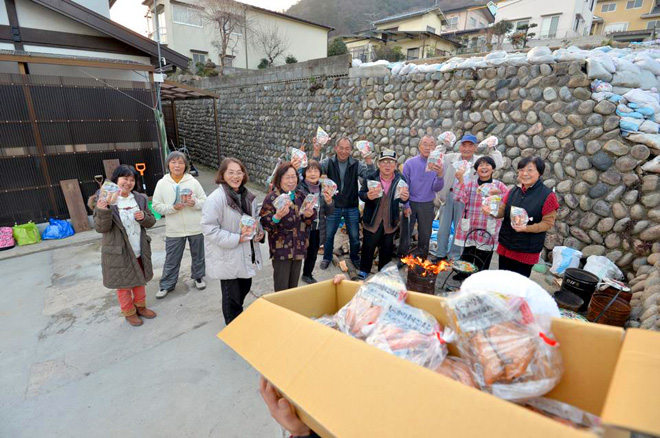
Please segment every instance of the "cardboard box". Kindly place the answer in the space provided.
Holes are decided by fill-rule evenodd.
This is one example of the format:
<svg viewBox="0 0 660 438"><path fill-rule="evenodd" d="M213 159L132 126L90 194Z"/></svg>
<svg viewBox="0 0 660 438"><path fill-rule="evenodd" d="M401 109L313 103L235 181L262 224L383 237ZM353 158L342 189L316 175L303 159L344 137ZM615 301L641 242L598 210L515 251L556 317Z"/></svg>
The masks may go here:
<svg viewBox="0 0 660 438"><path fill-rule="evenodd" d="M481 391L468 387L434 372L381 351L365 343L308 319L334 313L350 300L360 285L346 280L337 286L327 281L266 296L258 300L217 336L225 342L279 389L296 406L302 420L323 437L356 437L523 437L527 438L594 437L593 433L577 430ZM626 332L619 328L555 318L552 329L560 343L565 372L561 382L548 396L601 416L608 426L608 436L627 436L616 427L660 436L660 333L631 329ZM407 303L431 312L443 326L446 322L442 298L410 292Z"/></svg>

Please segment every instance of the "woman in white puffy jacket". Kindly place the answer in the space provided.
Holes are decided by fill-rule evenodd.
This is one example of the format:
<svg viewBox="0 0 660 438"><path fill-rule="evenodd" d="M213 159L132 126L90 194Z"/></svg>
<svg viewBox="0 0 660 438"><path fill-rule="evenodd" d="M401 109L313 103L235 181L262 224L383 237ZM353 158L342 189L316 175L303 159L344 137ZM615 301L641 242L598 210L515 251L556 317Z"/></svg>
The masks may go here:
<svg viewBox="0 0 660 438"><path fill-rule="evenodd" d="M166 258L160 282L159 290L156 295L157 298L162 298L175 288L178 279L181 261L185 250L186 241L188 241L192 258L191 275L197 289L204 289L206 286L204 282L205 272L204 238L201 227L202 207L206 200L206 195L200 183L189 174L189 163L187 158L183 153L175 151L169 154L166 160L166 164L169 171L157 184L152 201L152 206L154 210L165 217L166 225Z"/></svg>
<svg viewBox="0 0 660 438"><path fill-rule="evenodd" d="M219 186L209 197L203 208L201 225L205 238L205 244L208 272L208 278L220 279L222 294L222 308L225 321L227 325L243 311L243 302L251 288L253 278L262 267L262 258L259 243L264 241L264 233L259 223L256 197L245 186L248 180L247 170L240 160L225 157L220 166L215 180ZM257 233L253 236L252 229L242 227L241 219L245 216L252 216Z"/></svg>

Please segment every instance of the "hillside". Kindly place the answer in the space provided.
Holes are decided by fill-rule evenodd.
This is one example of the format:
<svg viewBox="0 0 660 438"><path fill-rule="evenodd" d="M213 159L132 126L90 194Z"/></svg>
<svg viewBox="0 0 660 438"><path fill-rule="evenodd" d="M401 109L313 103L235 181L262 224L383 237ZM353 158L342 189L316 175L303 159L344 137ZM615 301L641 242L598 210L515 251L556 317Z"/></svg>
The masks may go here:
<svg viewBox="0 0 660 438"><path fill-rule="evenodd" d="M286 13L300 18L324 24L335 28L331 35L349 34L370 28L370 22L384 17L410 10L434 6L434 0L409 0L405 1L395 0L301 0L296 4L290 7Z"/></svg>

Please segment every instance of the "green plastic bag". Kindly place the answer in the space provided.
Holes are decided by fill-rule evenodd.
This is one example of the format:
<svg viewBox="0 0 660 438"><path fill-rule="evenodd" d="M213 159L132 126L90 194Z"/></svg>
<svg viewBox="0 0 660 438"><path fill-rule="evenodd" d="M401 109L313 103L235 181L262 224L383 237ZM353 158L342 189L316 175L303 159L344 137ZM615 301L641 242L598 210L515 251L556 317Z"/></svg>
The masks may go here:
<svg viewBox="0 0 660 438"><path fill-rule="evenodd" d="M160 220L162 217L159 213L154 210L152 205L152 201L148 201L148 207L154 216L156 220Z"/></svg>
<svg viewBox="0 0 660 438"><path fill-rule="evenodd" d="M19 246L21 246L38 243L41 239L39 231L36 225L30 221L26 224L16 225L12 228L14 238Z"/></svg>

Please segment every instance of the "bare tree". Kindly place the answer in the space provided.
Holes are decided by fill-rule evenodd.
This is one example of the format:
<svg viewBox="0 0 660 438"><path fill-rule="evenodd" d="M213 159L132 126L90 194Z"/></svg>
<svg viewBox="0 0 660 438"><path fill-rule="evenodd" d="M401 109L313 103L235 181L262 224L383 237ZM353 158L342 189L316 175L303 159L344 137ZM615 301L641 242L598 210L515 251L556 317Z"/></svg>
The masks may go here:
<svg viewBox="0 0 660 438"><path fill-rule="evenodd" d="M199 4L203 9L199 11L203 21L214 28L216 35L216 40L212 42L213 46L218 50L220 59L219 74L223 75L226 60L228 56L234 56L235 50L240 40L240 36L244 34L247 30L248 24L246 11L248 6L233 0L201 0Z"/></svg>
<svg viewBox="0 0 660 438"><path fill-rule="evenodd" d="M286 52L290 45L290 42L287 34L282 32L278 26L274 23L263 23L263 25L258 29L253 30L252 45L256 48L262 51L265 56L268 66L274 65L275 61Z"/></svg>

